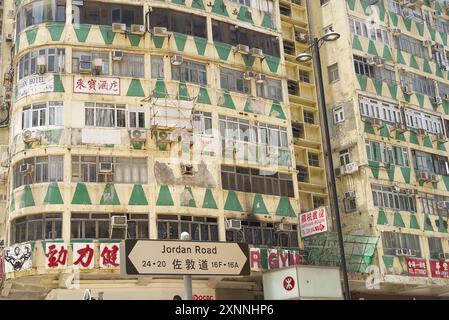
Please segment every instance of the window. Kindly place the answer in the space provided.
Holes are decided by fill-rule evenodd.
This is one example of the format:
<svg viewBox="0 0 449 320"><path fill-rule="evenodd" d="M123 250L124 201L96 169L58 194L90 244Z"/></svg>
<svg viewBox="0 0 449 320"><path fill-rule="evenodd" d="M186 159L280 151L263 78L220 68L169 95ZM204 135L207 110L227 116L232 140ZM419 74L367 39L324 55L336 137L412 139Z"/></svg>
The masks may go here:
<svg viewBox="0 0 449 320"><path fill-rule="evenodd" d="M20 243L28 241L45 240L62 239L62 215L59 213L50 213L46 214L39 214L26 216L12 220L10 224L10 244Z"/></svg>
<svg viewBox="0 0 449 320"><path fill-rule="evenodd" d="M294 80L287 80L287 82L288 94L291 95L299 96L300 94L300 90L298 82Z"/></svg>
<svg viewBox="0 0 449 320"><path fill-rule="evenodd" d="M343 201L345 212L346 213L352 213L356 211L357 211L357 202L356 197L353 197L349 198L344 198Z"/></svg>
<svg viewBox="0 0 449 320"><path fill-rule="evenodd" d="M189 13L182 12L173 10L172 9L158 8L153 7L149 19L151 28L156 27L165 27L169 31L190 35L203 38L207 38L207 33L206 18Z"/></svg>
<svg viewBox="0 0 449 320"><path fill-rule="evenodd" d="M217 218L207 217L195 217L184 215L158 215L157 219L158 239L166 239L179 240L182 232L188 232L190 235L192 240L197 241L218 241L218 225Z"/></svg>
<svg viewBox="0 0 449 320"><path fill-rule="evenodd" d="M240 71L231 70L231 69L220 68L220 80L221 88L226 90L244 93L249 93L250 89L250 85L249 85L248 81L243 78L243 73Z"/></svg>
<svg viewBox="0 0 449 320"><path fill-rule="evenodd" d="M408 148L404 147L395 146L381 142L367 140L365 141L367 156L368 160L373 161L381 162L387 165L397 165L403 167L409 167L409 157Z"/></svg>
<svg viewBox="0 0 449 320"><path fill-rule="evenodd" d="M121 76L139 78L144 78L144 68L145 64L143 55L139 55L124 53L121 60L114 60L112 64L113 74L115 76Z"/></svg>
<svg viewBox="0 0 449 320"><path fill-rule="evenodd" d="M75 51L75 49L72 53L72 73L79 74L80 72L80 68L85 69L92 69L93 63L96 59L101 59L102 65L100 70L96 69L95 72L96 75L109 75L110 72L109 67L109 52L103 51Z"/></svg>
<svg viewBox="0 0 449 320"><path fill-rule="evenodd" d="M110 226L111 216L124 216L125 214L117 213L112 214L106 213L72 213L71 218L71 239L110 239ZM127 239L148 239L149 235L148 214L127 214Z"/></svg>
<svg viewBox="0 0 449 320"><path fill-rule="evenodd" d="M314 114L313 112L305 111L303 112L304 116L304 122L306 123L313 124L315 123L314 118Z"/></svg>
<svg viewBox="0 0 449 320"><path fill-rule="evenodd" d="M320 5L322 6L330 2L328 1L330 0L320 0Z"/></svg>
<svg viewBox="0 0 449 320"><path fill-rule="evenodd" d="M414 212L416 211L416 202L415 197L412 192L406 189L399 189L399 191L394 190L390 187L377 185L371 185L374 206L384 208L395 210L407 211Z"/></svg>
<svg viewBox="0 0 449 320"><path fill-rule="evenodd" d="M145 128L145 111L140 108L141 109L130 109L128 113L129 119L129 127L132 128L136 128L141 129Z"/></svg>
<svg viewBox="0 0 449 320"><path fill-rule="evenodd" d="M313 197L313 207L314 209L317 208L321 207L325 205L325 201L324 197L314 196Z"/></svg>
<svg viewBox="0 0 449 320"><path fill-rule="evenodd" d="M65 22L66 0L41 0L39 1L35 1L26 5L22 6L17 15L17 27L16 29L17 35L26 28L30 26L48 22Z"/></svg>
<svg viewBox="0 0 449 320"><path fill-rule="evenodd" d="M63 181L64 176L63 161L63 156L46 156L27 158L20 161L14 165L13 170L13 174L14 178L13 180L14 188L17 188L23 185L38 183L58 182ZM32 170L28 172L24 173L20 173L20 166L23 164L27 164L31 165Z"/></svg>
<svg viewBox="0 0 449 320"><path fill-rule="evenodd" d="M282 232L276 231L275 224L263 222L242 220L242 230L238 231L234 231L230 230L226 231L226 242L238 242L256 245L274 246L291 247L298 247L298 236L297 232L298 226L295 224L292 225L292 231L284 231Z"/></svg>
<svg viewBox="0 0 449 320"><path fill-rule="evenodd" d="M440 238L429 237L428 240L430 256L430 259L441 260L445 260L444 257L444 251L442 245L442 239Z"/></svg>
<svg viewBox="0 0 449 320"><path fill-rule="evenodd" d="M212 116L210 112L193 111L193 129L194 133L198 134L207 135L212 135Z"/></svg>
<svg viewBox="0 0 449 320"><path fill-rule="evenodd" d="M280 80L268 79L262 83L256 83L257 95L259 97L261 97L277 101L281 101L283 100L282 95L282 84Z"/></svg>
<svg viewBox="0 0 449 320"><path fill-rule="evenodd" d="M332 83L338 81L339 79L338 63L336 63L328 67L328 75L329 83Z"/></svg>
<svg viewBox="0 0 449 320"><path fill-rule="evenodd" d="M241 167L226 166L222 165L221 168L221 172L222 188L226 190L233 190L237 191L285 196L294 197L293 181L290 174L285 174Z"/></svg>
<svg viewBox="0 0 449 320"><path fill-rule="evenodd" d="M421 205L421 210L422 210L424 214L438 215L442 214L444 216L448 216L449 214L449 209L443 209L438 206L438 202L445 201L449 201L449 197L442 196L433 194L421 193L420 193L418 198L420 199Z"/></svg>
<svg viewBox="0 0 449 320"><path fill-rule="evenodd" d="M350 153L349 149L344 149L339 152L340 166L342 166L346 165L350 163Z"/></svg>
<svg viewBox="0 0 449 320"><path fill-rule="evenodd" d="M126 107L125 105L101 103L87 102L85 104L85 126L106 127L113 127L126 128Z"/></svg>
<svg viewBox="0 0 449 320"><path fill-rule="evenodd" d="M430 133L436 134L440 133L444 133L442 123L440 117L423 112L411 109L405 108L404 110L406 122L407 127L415 129L423 129Z"/></svg>
<svg viewBox="0 0 449 320"><path fill-rule="evenodd" d="M298 172L297 175L297 180L300 182L309 182L309 177L308 168L304 166L298 165L296 168Z"/></svg>
<svg viewBox="0 0 449 320"><path fill-rule="evenodd" d="M132 184L130 183L142 184L146 184L148 180L147 177L147 158L108 157L84 156L72 156L72 182L110 182ZM100 172L100 164L102 163L110 164L111 170L110 172Z"/></svg>
<svg viewBox="0 0 449 320"><path fill-rule="evenodd" d="M379 119L385 122L392 123L403 123L402 118L401 111L398 105L366 97L359 96L359 105L361 114L363 118L368 118Z"/></svg>
<svg viewBox="0 0 449 320"><path fill-rule="evenodd" d="M419 239L417 235L398 233L392 232L382 232L382 238L383 250L385 255L391 255L396 256L396 249L409 249L414 251L414 256L421 257L421 251Z"/></svg>
<svg viewBox="0 0 449 320"><path fill-rule="evenodd" d="M343 122L344 122L345 118L344 112L344 108L342 107L336 107L338 108L334 108L333 112L334 118L334 123L337 124Z"/></svg>
<svg viewBox="0 0 449 320"><path fill-rule="evenodd" d="M154 79L164 79L164 62L163 57L159 57L153 56L151 58L151 78Z"/></svg>
<svg viewBox="0 0 449 320"><path fill-rule="evenodd" d="M370 40L382 42L389 45L388 37L388 33L386 29L378 25L363 21L353 17L349 17L349 24L351 33L362 37L369 38Z"/></svg>
<svg viewBox="0 0 449 320"><path fill-rule="evenodd" d="M212 20L212 25L213 41L225 43L235 46L239 44L247 45L251 48L258 48L262 50L264 54L271 55L271 56L280 57L280 51L279 40L274 36L241 27L236 28L234 25L228 23L215 20Z"/></svg>
<svg viewBox="0 0 449 320"><path fill-rule="evenodd" d="M387 82L392 84L396 82L394 67L386 65L380 66L375 66L369 62L367 58L355 55L353 55L353 59L354 63L355 73L361 75Z"/></svg>
<svg viewBox="0 0 449 320"><path fill-rule="evenodd" d="M292 132L293 138L304 138L304 124L302 123L297 122L293 122L291 123L292 127Z"/></svg>
<svg viewBox="0 0 449 320"><path fill-rule="evenodd" d="M295 56L296 51L295 47L295 43L290 41L284 40L283 45L284 50L285 54L287 54Z"/></svg>
<svg viewBox="0 0 449 320"><path fill-rule="evenodd" d="M282 3L279 3L279 7L280 13L281 15L288 16L288 17L291 16L291 10L290 5Z"/></svg>
<svg viewBox="0 0 449 320"><path fill-rule="evenodd" d="M18 78L19 80L30 75L38 74L37 60L36 62L38 56L44 56L46 65L46 72L55 73L64 72L64 57L65 53L64 49L54 48L47 48L31 52L29 52L22 56L19 61L19 69Z"/></svg>
<svg viewBox="0 0 449 320"><path fill-rule="evenodd" d="M307 71L303 70L299 70L299 81L307 83L310 83L310 73Z"/></svg>
<svg viewBox="0 0 449 320"><path fill-rule="evenodd" d="M415 166L413 167L417 171L424 171L436 174L440 174L445 176L449 175L449 168L448 159L445 157L416 150L412 150L412 154Z"/></svg>
<svg viewBox="0 0 449 320"><path fill-rule="evenodd" d="M172 79L184 82L194 83L202 85L207 85L207 78L206 65L184 60L182 64L178 66L172 66Z"/></svg>
<svg viewBox="0 0 449 320"><path fill-rule="evenodd" d="M308 152L308 162L310 166L319 167L320 165L319 158L318 154Z"/></svg>
<svg viewBox="0 0 449 320"><path fill-rule="evenodd" d="M412 86L413 91L432 97L436 95L435 94L434 80L421 76L411 73L405 72L401 72L400 75L401 86Z"/></svg>
<svg viewBox="0 0 449 320"><path fill-rule="evenodd" d="M57 102L51 101L44 103L30 105L23 107L22 114L22 129L44 126L63 126L63 102Z"/></svg>
<svg viewBox="0 0 449 320"><path fill-rule="evenodd" d="M369 64L368 63L367 58L355 55L353 55L355 73L360 75L364 75L371 78L374 78L374 66Z"/></svg>
<svg viewBox="0 0 449 320"><path fill-rule="evenodd" d="M248 7L251 6L251 0L229 0L232 2L243 5L248 6Z"/></svg>
<svg viewBox="0 0 449 320"><path fill-rule="evenodd" d="M127 5L115 3L113 4L94 1L85 1L80 5L74 5L75 21L79 18L79 23L82 24L103 25L110 26L114 23L121 23L126 24L128 28L133 24L144 25L143 18L144 15L142 6Z"/></svg>
<svg viewBox="0 0 449 320"><path fill-rule="evenodd" d="M423 20L420 6L413 8L407 8L400 4L398 0L389 0L389 10L404 17L409 20L413 20L422 24Z"/></svg>

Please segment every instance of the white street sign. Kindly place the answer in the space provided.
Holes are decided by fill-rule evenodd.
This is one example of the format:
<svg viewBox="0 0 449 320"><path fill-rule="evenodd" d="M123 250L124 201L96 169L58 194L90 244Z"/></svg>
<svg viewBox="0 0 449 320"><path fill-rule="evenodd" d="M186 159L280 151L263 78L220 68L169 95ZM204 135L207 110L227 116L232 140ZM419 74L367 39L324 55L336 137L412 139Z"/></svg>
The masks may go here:
<svg viewBox="0 0 449 320"><path fill-rule="evenodd" d="M227 275L231 276L250 275L249 256L249 249L247 244L237 243L215 242L177 241L141 240L125 240L122 244L124 247L125 263L121 265L122 273L129 275L156 275L160 274L185 275Z"/></svg>

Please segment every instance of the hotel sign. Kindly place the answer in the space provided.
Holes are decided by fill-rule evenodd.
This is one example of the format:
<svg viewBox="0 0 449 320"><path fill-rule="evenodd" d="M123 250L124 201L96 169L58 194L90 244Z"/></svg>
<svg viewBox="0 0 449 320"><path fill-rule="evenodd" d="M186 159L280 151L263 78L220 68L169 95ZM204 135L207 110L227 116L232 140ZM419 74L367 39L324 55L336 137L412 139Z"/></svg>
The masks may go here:
<svg viewBox="0 0 449 320"><path fill-rule="evenodd" d="M122 266L122 273L128 275L159 275L157 274L172 275L186 274L195 275L206 275L213 276L218 275L235 276L250 275L249 254L249 249L247 244L238 243L216 242L172 241L144 240L126 240L121 244L124 246L125 262Z"/></svg>
<svg viewBox="0 0 449 320"><path fill-rule="evenodd" d="M301 235L303 238L309 236L317 234L326 232L328 231L327 212L326 207L322 207L315 210L308 212L300 214L300 225Z"/></svg>
<svg viewBox="0 0 449 320"><path fill-rule="evenodd" d="M73 92L76 93L101 94L104 95L120 95L120 78L93 77L89 76L78 76L80 75L74 77L73 86Z"/></svg>
<svg viewBox="0 0 449 320"><path fill-rule="evenodd" d="M33 75L25 78L19 81L17 85L17 100L20 100L29 96L34 95L39 93L50 92L54 91L54 74L46 74L44 75Z"/></svg>

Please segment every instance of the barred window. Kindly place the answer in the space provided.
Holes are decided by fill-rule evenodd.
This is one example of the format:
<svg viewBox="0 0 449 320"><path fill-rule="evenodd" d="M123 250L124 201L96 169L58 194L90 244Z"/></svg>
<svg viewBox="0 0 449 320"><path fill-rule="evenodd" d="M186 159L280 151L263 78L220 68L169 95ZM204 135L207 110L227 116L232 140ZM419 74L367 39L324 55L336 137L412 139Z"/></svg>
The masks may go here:
<svg viewBox="0 0 449 320"><path fill-rule="evenodd" d="M249 93L250 87L248 81L243 78L243 74L241 71L237 71L229 69L221 68L220 71L220 80L221 88L226 90L239 92L244 93Z"/></svg>
<svg viewBox="0 0 449 320"><path fill-rule="evenodd" d="M96 69L96 75L110 75L110 53L107 51L80 51L74 50L72 53L72 73L76 74L80 74L80 68L87 69L92 69L95 59L101 59L102 63L101 70Z"/></svg>
<svg viewBox="0 0 449 320"><path fill-rule="evenodd" d="M263 83L256 83L257 95L259 97L261 97L277 101L283 101L282 88L282 82L279 80L270 79L266 79Z"/></svg>
<svg viewBox="0 0 449 320"><path fill-rule="evenodd" d="M166 239L179 240L182 232L188 232L190 235L192 240L203 241L218 241L218 225L217 218L209 217L196 217L185 215L158 215L157 219L158 239Z"/></svg>
<svg viewBox="0 0 449 320"><path fill-rule="evenodd" d="M194 83L202 85L207 85L207 76L206 65L184 60L182 64L178 66L172 66L172 79L178 81L185 82Z"/></svg>
<svg viewBox="0 0 449 320"><path fill-rule="evenodd" d="M63 161L63 155L59 156L51 156L35 157L24 159L15 164L13 168L13 183L15 189L23 185L36 183L55 182L63 181L64 176ZM28 164L29 166L27 171L21 171L21 165L25 165Z"/></svg>
<svg viewBox="0 0 449 320"><path fill-rule="evenodd" d="M49 213L47 214L39 214L26 216L12 220L10 224L10 245L28 241L62 239L62 215L59 213Z"/></svg>
<svg viewBox="0 0 449 320"><path fill-rule="evenodd" d="M39 71L37 65L37 57L41 56L45 57L46 72L59 73L64 71L64 66L65 50L58 48L47 48L29 52L27 53L20 58L18 68L19 69L18 76L19 80L30 75L38 74Z"/></svg>
<svg viewBox="0 0 449 320"><path fill-rule="evenodd" d="M145 64L144 59L144 55L140 55L124 53L122 59L117 61L118 60L113 60L112 67L114 76L142 78L144 77L144 69Z"/></svg>
<svg viewBox="0 0 449 320"><path fill-rule="evenodd" d="M39 0L22 6L17 15L17 26L16 30L18 34L26 28L30 26L48 22L65 22L66 18L65 14L66 8L66 0Z"/></svg>
<svg viewBox="0 0 449 320"><path fill-rule="evenodd" d="M22 112L22 129L24 129L42 126L63 126L63 102L57 102L51 101L49 102L40 103L38 104L34 104L23 107Z"/></svg>
<svg viewBox="0 0 449 320"><path fill-rule="evenodd" d="M85 126L106 127L119 127L123 128L126 127L126 106L121 104L97 103L91 102L87 102L83 105L85 105Z"/></svg>
<svg viewBox="0 0 449 320"><path fill-rule="evenodd" d="M382 236L383 250L385 255L396 255L396 249L408 249L413 250L414 256L421 257L421 249L418 235L407 234L392 232L382 232Z"/></svg>
<svg viewBox="0 0 449 320"><path fill-rule="evenodd" d="M394 210L398 210L414 212L416 211L416 197L409 190L405 189L401 189L397 191L391 187L376 185L371 185L374 206L378 207L391 209Z"/></svg>

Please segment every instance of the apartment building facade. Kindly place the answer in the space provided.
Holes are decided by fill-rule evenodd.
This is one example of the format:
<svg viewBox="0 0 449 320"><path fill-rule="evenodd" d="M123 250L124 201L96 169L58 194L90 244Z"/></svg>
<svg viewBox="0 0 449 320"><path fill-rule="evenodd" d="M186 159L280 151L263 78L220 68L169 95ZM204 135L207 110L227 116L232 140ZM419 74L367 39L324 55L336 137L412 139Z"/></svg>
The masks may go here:
<svg viewBox="0 0 449 320"><path fill-rule="evenodd" d="M364 275L350 273L350 286L354 297L370 298L374 295L388 297L445 297L449 291L449 236L448 232L449 168L448 164L449 66L448 53L449 9L447 1L345 0L309 1L310 24L314 35L320 36L331 29L342 35L337 42L322 47L321 51L327 104L340 208L345 236L368 235L379 238L372 263Z"/></svg>
<svg viewBox="0 0 449 320"><path fill-rule="evenodd" d="M2 298L81 299L85 288L92 289L94 296L102 290L106 299L170 299L183 293L182 277L121 277L119 243L123 239L179 239L181 232L188 231L193 240L247 242L250 246L251 276L242 278L194 277L193 294L196 299L258 299L263 297L261 273L265 270L303 263L297 213L328 204L311 65L299 68L292 53L285 55L286 40L299 50L307 45L307 11L304 2L288 2L289 16L280 13L280 2L271 0L215 1L191 0L151 1L26 0L4 3L4 21L2 49L3 99L9 110L9 124L3 133L8 150L5 161L5 210L1 213L4 272Z"/></svg>

